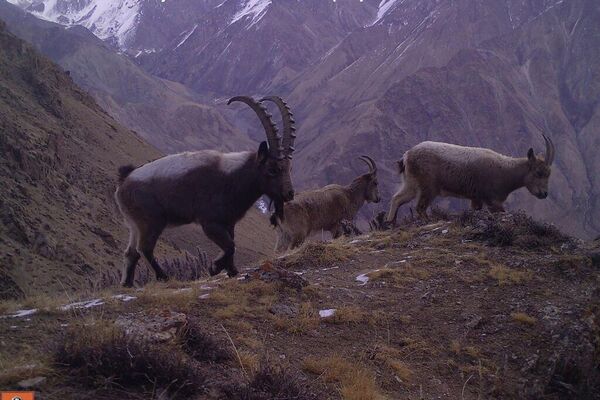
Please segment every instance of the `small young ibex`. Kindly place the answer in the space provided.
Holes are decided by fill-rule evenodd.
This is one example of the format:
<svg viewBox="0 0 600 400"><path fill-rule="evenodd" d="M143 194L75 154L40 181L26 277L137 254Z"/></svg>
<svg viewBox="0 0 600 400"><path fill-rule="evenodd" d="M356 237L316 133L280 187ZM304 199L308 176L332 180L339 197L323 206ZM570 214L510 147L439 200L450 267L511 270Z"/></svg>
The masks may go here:
<svg viewBox="0 0 600 400"><path fill-rule="evenodd" d="M398 164L400 174L404 174L403 187L393 196L386 221L394 223L399 207L417 197L417 211L420 217L426 218L426 210L436 196L446 196L470 199L472 209L481 209L484 204L493 212L504 211L503 204L510 193L525 186L532 194L541 199L547 198L548 192L548 182L555 153L555 149L552 140L543 135L546 145L546 153L544 157L536 156L530 147L526 158L515 158L506 156L485 148L466 147L440 142L422 142L406 152Z"/></svg>
<svg viewBox="0 0 600 400"><path fill-rule="evenodd" d="M341 225L343 220L352 221L365 201L378 203L380 199L378 188L376 163L369 156L361 156L359 159L367 164L369 172L358 177L347 186L332 184L319 189L303 192L297 195L294 200L286 204L282 219L275 213L271 218L272 224L276 226L278 236L276 246L276 251L284 251L300 246L310 234L324 230L330 232L335 239L344 233Z"/></svg>
<svg viewBox="0 0 600 400"><path fill-rule="evenodd" d="M211 150L187 152L166 156L139 167L125 166L119 169L120 182L115 193L115 199L130 231L129 242L126 252L121 284L125 286L133 286L135 267L142 253L152 267L158 280L166 280L167 276L154 258L153 252L159 236L166 227L197 223L201 225L206 235L222 249L223 253L208 270L212 276L226 269L228 276L235 276L237 271L234 265L234 227L252 205L264 194L270 197L279 209L283 209L283 203L293 199L294 193L290 176L290 168L294 137L293 119L288 107L280 98L272 97L263 100L273 101L285 112L283 116L284 124L283 141L264 105L247 96L238 96L229 100L228 104L237 101L243 102L251 107L258 116L266 133L267 141L261 143L257 152L222 153Z"/></svg>

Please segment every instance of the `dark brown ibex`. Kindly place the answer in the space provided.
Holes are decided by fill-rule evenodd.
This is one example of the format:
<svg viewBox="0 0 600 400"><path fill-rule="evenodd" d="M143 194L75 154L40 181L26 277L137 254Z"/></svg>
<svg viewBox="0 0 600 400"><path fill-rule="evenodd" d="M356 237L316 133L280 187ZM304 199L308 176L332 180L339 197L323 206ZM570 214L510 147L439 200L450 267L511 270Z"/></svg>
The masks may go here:
<svg viewBox="0 0 600 400"><path fill-rule="evenodd" d="M158 280L166 280L167 277L154 257L153 252L158 239L165 227L196 223L201 225L206 235L222 249L223 253L209 270L212 276L225 269L230 277L238 274L234 264L234 227L261 195L266 195L274 201L278 209L282 209L283 203L293 199L294 193L290 175L290 167L294 136L293 120L285 103L277 97L268 98L285 108L283 140L277 133L277 129L264 105L247 96L238 96L229 100L228 104L238 101L249 105L258 116L266 133L267 141L261 143L257 152L222 153L211 150L187 152L166 156L136 168L130 165L119 168L120 183L115 193L116 201L130 231L129 242L126 252L121 284L125 286L133 286L135 267L142 253L152 267Z"/></svg>
<svg viewBox="0 0 600 400"><path fill-rule="evenodd" d="M533 149L529 149L526 158L515 158L503 155L486 148L465 147L446 143L434 142L423 142L408 150L398 164L400 174L404 174L404 182L399 191L393 196L386 221L394 223L399 207L417 197L417 212L422 217L426 217L426 210L435 197L440 196L456 197L470 199L473 209L481 209L484 204L493 212L504 211L503 204L510 193L525 186L532 194L541 199L547 198L548 192L548 183L555 154L555 150L552 140L543 135L546 145L546 153L544 157L536 156Z"/></svg>

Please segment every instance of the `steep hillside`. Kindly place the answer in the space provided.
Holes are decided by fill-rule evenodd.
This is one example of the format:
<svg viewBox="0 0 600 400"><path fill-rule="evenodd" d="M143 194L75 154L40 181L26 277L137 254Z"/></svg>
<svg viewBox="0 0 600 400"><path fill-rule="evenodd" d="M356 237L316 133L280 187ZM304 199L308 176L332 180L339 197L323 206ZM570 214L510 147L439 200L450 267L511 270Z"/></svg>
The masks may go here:
<svg viewBox="0 0 600 400"><path fill-rule="evenodd" d="M29 298L20 303L0 303L0 360L11 360L0 374L0 388L34 387L45 399L144 399L148 398L258 400L394 400L399 399L598 400L600 396L600 292L598 248L592 254L587 246L521 214L469 213L426 223L405 222L403 230L370 233L327 243L310 243L299 250L255 268L247 268L245 279L222 280L212 278L147 286L140 290L81 293L76 298Z"/></svg>
<svg viewBox="0 0 600 400"><path fill-rule="evenodd" d="M0 164L0 298L43 292L52 293L99 284L102 272L119 270L126 233L114 208L112 197L116 181L116 168L125 163L138 164L159 157L158 151L118 124L96 104L90 96L75 85L70 76L28 45L8 32L2 22L0 30L0 148L2 154ZM270 250L270 230L264 217L253 211L239 230L239 259L245 261L255 259ZM175 248L193 250L199 246L215 256L216 250L195 228L168 236L158 251L161 258L180 254Z"/></svg>
<svg viewBox="0 0 600 400"><path fill-rule="evenodd" d="M251 141L232 126L215 107L195 93L180 84L155 77L141 69L128 58L100 40L83 27L77 26L66 28L60 25L39 19L4 0L0 0L0 19L4 20L11 32L33 45L41 52L70 72L75 82L92 94L101 106L122 124L134 130L148 142L165 152L173 152L205 148L237 150L254 146Z"/></svg>

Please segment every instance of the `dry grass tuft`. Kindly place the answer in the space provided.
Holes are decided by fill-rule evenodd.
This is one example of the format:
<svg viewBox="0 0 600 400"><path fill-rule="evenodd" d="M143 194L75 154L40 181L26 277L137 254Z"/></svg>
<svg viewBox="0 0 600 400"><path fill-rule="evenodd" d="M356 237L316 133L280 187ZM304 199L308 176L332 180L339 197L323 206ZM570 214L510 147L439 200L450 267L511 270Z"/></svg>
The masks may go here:
<svg viewBox="0 0 600 400"><path fill-rule="evenodd" d="M268 313L268 309L277 299L279 287L274 283L268 283L258 280L253 280L249 282L242 282L235 280L227 282L221 287L213 291L207 301L211 303L215 304L219 307L213 314L218 318L233 323L237 318L244 317L253 317L266 316Z"/></svg>
<svg viewBox="0 0 600 400"><path fill-rule="evenodd" d="M55 343L53 351L54 362L57 368L63 369L70 380L75 379L78 384L99 389L107 389L119 387L125 387L144 393L152 393L158 388L166 388L179 397L196 393L202 388L205 378L182 352L146 342L138 338L129 337L113 325L104 321L93 321L93 329L89 328L90 322L75 326L65 332Z"/></svg>
<svg viewBox="0 0 600 400"><path fill-rule="evenodd" d="M402 361L389 359L385 362L403 382L410 382L414 376L414 372L404 363Z"/></svg>
<svg viewBox="0 0 600 400"><path fill-rule="evenodd" d="M369 321L369 314L359 307L355 306L345 306L343 307L337 308L333 316L323 319L323 322L327 323L338 324L357 324L362 322Z"/></svg>
<svg viewBox="0 0 600 400"><path fill-rule="evenodd" d="M48 376L51 371L51 369L47 360L36 360L30 356L16 356L14 353L9 356L3 354L0 358L0 387L4 390L16 387L17 383L23 380L41 376Z"/></svg>
<svg viewBox="0 0 600 400"><path fill-rule="evenodd" d="M214 312L214 316L220 319L232 319L240 317L246 314L247 304L245 301L243 304L232 304L228 305L223 308L219 308Z"/></svg>
<svg viewBox="0 0 600 400"><path fill-rule="evenodd" d="M312 267L310 268L329 267L338 264L349 259L357 251L355 246L347 242L343 237L329 242L307 242L301 247L284 258L283 262L286 268L292 268L296 267L303 268Z"/></svg>
<svg viewBox="0 0 600 400"><path fill-rule="evenodd" d="M458 355L461 353L461 346L460 342L456 340L452 340L450 344L450 351L455 354Z"/></svg>
<svg viewBox="0 0 600 400"><path fill-rule="evenodd" d="M137 296L136 303L151 307L165 307L182 312L190 311L197 305L199 294L200 294L198 288L194 286L190 287L183 287L171 288L159 283L154 282L147 285Z"/></svg>
<svg viewBox="0 0 600 400"><path fill-rule="evenodd" d="M554 226L536 221L529 216L523 213L516 213L508 215L504 214L500 214L496 215L483 212L467 211L458 218L458 223L463 226L470 226L472 229L468 237L476 240L485 242L489 245L494 246L515 246L527 249L552 246L570 242L573 240L562 233Z"/></svg>
<svg viewBox="0 0 600 400"><path fill-rule="evenodd" d="M532 273L529 271L520 271L502 266L496 265L489 269L488 275L492 278L497 280L499 285L501 286L513 284L520 284L529 281L532 277Z"/></svg>
<svg viewBox="0 0 600 400"><path fill-rule="evenodd" d="M260 365L260 359L258 355L252 352L246 351L241 351L237 354L239 354L239 361L243 370L247 373L249 377L253 377L259 369Z"/></svg>
<svg viewBox="0 0 600 400"><path fill-rule="evenodd" d="M249 383L243 387L238 387L225 393L223 397L232 400L317 400L317 397L307 392L305 383L298 383L299 379L298 374L294 374L280 366L275 366L265 362L259 368L254 374Z"/></svg>
<svg viewBox="0 0 600 400"><path fill-rule="evenodd" d="M534 325L537 321L537 319L528 315L527 314L518 312L519 313L511 313L511 318L516 321L527 325Z"/></svg>
<svg viewBox="0 0 600 400"><path fill-rule="evenodd" d="M357 363L349 361L338 356L333 356L322 359L310 357L304 360L302 367L304 371L314 374L319 375L324 381L329 383L336 382L340 384L340 393L343 399L348 400L377 400L386 398L380 392L375 380L373 373Z"/></svg>
<svg viewBox="0 0 600 400"><path fill-rule="evenodd" d="M297 317L275 317L274 322L275 328L293 334L302 334L317 329L320 323L320 318L317 309L313 307L312 303L308 302L301 303Z"/></svg>
<svg viewBox="0 0 600 400"><path fill-rule="evenodd" d="M177 338L177 342L183 351L197 361L206 361L219 362L232 359L232 354L224 349L213 337L206 333L206 329L200 321L189 320L186 326L180 332Z"/></svg>
<svg viewBox="0 0 600 400"><path fill-rule="evenodd" d="M402 350L385 345L377 345L373 355L373 359L383 362L387 367L391 369L395 376L397 376L403 383L407 383L411 381L415 373L403 362L398 359L402 357Z"/></svg>
<svg viewBox="0 0 600 400"><path fill-rule="evenodd" d="M82 294L75 297L70 297L65 294L61 294L51 295L43 293L29 296L17 301L13 300L7 300L0 302L0 315L12 313L19 310L33 309L37 309L38 313L51 314L64 312L59 308L62 306L70 303L89 299L91 295L85 294L86 297Z"/></svg>

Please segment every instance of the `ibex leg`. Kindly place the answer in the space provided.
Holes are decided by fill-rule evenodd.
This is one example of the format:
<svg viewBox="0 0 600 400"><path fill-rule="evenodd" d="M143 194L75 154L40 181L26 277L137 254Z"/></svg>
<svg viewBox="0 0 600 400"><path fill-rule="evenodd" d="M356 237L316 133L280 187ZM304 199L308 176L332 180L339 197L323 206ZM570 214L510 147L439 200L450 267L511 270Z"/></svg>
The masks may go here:
<svg viewBox="0 0 600 400"><path fill-rule="evenodd" d="M137 229L133 226L129 226L130 233L128 246L125 252L124 256L124 260L121 281L121 285L125 287L132 287L134 282L135 269L140 257L140 253L136 249L138 237L137 233Z"/></svg>
<svg viewBox="0 0 600 400"><path fill-rule="evenodd" d="M487 206L490 212L495 213L500 212L504 212L505 210L503 206L503 203L499 201L491 201L487 203Z"/></svg>
<svg viewBox="0 0 600 400"><path fill-rule="evenodd" d="M474 210L481 210L483 206L483 202L480 200L475 199L471 200L471 208Z"/></svg>
<svg viewBox="0 0 600 400"><path fill-rule="evenodd" d="M414 191L405 184L393 197L391 202L389 211L386 218L386 223L394 222L394 224L397 217L398 208L411 201L415 196Z"/></svg>
<svg viewBox="0 0 600 400"><path fill-rule="evenodd" d="M141 231L138 243L138 251L142 253L154 271L157 281L167 281L168 277L154 257L153 253L157 242L165 226L161 224L157 226L153 226Z"/></svg>
<svg viewBox="0 0 600 400"><path fill-rule="evenodd" d="M223 269L227 270L228 276L232 277L238 274L238 272L234 265L235 244L232 235L233 231L233 227L228 227L215 223L210 223L203 225L203 229L208 238L220 247L223 252L221 256L214 261L214 265L209 269L209 273L213 276L219 274Z"/></svg>

